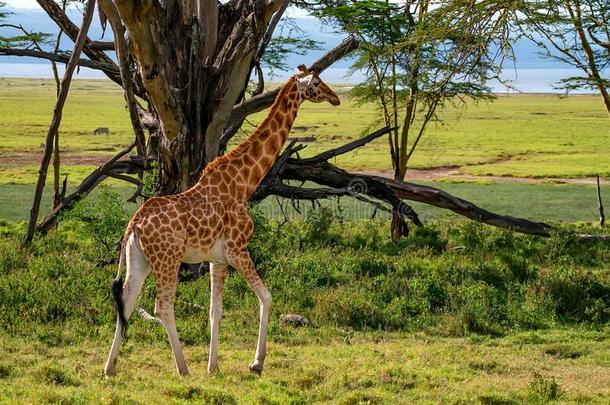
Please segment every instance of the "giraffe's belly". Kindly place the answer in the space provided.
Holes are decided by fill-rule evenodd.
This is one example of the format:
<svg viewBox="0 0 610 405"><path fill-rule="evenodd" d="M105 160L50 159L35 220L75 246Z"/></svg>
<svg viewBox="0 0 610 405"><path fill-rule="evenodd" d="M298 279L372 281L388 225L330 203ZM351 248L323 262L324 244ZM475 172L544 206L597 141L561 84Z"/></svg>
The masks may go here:
<svg viewBox="0 0 610 405"><path fill-rule="evenodd" d="M211 247L207 248L196 246L187 245L185 251L182 262L191 264L195 264L203 262L210 262L220 264L227 264L224 246L224 238L220 237Z"/></svg>

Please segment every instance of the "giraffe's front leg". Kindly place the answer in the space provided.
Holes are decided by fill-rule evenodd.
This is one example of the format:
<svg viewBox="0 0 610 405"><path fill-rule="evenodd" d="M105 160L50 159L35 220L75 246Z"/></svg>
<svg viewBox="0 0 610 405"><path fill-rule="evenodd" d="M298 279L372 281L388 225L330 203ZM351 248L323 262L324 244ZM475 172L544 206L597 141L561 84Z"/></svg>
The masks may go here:
<svg viewBox="0 0 610 405"><path fill-rule="evenodd" d="M266 345L267 331L270 308L272 300L270 293L263 283L260 277L255 270L254 264L246 248L237 252L230 252L228 255L230 262L246 280L258 297L260 306L260 311L259 330L257 346L254 362L249 365L250 371L260 374L262 373L266 352Z"/></svg>
<svg viewBox="0 0 610 405"><path fill-rule="evenodd" d="M222 299L224 286L227 275L227 265L210 263L210 272L211 294L210 310L209 314L210 320L210 344L209 351L208 374L216 371L218 363L217 357L219 325L222 317Z"/></svg>

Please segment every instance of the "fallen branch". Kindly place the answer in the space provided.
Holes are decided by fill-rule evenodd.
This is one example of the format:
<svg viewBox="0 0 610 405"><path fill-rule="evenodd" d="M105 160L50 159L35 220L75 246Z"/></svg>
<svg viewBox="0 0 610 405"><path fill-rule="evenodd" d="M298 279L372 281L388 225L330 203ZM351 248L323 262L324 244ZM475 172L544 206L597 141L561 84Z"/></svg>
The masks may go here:
<svg viewBox="0 0 610 405"><path fill-rule="evenodd" d="M147 311L140 307L138 307L136 311L141 318L146 321L153 321L158 323L162 325L164 323L158 318L153 316L147 312Z"/></svg>
<svg viewBox="0 0 610 405"><path fill-rule="evenodd" d="M130 172L138 169L132 168L133 164L128 161L119 162L120 159L131 151L136 146L134 142L114 156L112 158L96 169L84 179L74 192L62 199L60 203L51 211L35 229L36 232L44 236L52 226L56 223L57 219L61 213L71 208L77 202L87 195L102 181L107 178L109 172L118 172L121 168L125 172ZM139 166L136 162L135 166Z"/></svg>
<svg viewBox="0 0 610 405"><path fill-rule="evenodd" d="M277 195L295 200L311 200L349 194L360 200L371 202L366 196L382 202L386 202L395 207L396 201L406 200L415 201L452 211L475 221L521 233L549 237L556 229L553 225L495 213L477 206L471 202L455 196L437 188L370 175L350 173L335 166L325 160L343 151L348 151L365 144L382 135L382 130L377 132L330 151L324 152L311 158L303 159L291 157L295 152L294 141L289 145L271 169L252 199L257 202L270 195ZM283 181L310 181L330 188L327 189L294 187L287 185ZM610 241L610 235L588 235L582 234L577 237L584 241ZM406 206L399 205L399 212L408 217L404 211ZM376 208L384 207L378 202Z"/></svg>
<svg viewBox="0 0 610 405"><path fill-rule="evenodd" d="M389 127L385 127L370 134L360 138L356 140L336 148L323 152L311 158L301 159L304 164L316 162L326 161L334 157L347 153L372 141L394 130L396 128Z"/></svg>

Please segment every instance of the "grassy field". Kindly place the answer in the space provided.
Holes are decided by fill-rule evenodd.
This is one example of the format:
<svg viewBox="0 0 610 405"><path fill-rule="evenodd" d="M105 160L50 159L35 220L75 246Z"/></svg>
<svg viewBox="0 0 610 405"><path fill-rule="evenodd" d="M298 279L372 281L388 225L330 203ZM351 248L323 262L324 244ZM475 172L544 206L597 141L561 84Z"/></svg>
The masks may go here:
<svg viewBox="0 0 610 405"><path fill-rule="evenodd" d="M440 223L418 231L398 244L387 241L388 222L362 221L344 223L318 212L307 220L280 227L254 212L257 232L250 248L258 269L274 297L269 333L269 348L265 371L261 377L250 374L246 367L255 350L258 302L242 278L232 272L227 282L220 345L220 373L209 377L205 371L207 357L209 276L179 284L176 303L178 327L193 376L178 378L162 326L135 316L130 321L129 338L119 358L116 379L104 380L102 370L114 327L114 312L107 288L117 268L95 263L113 254L112 243L123 224L105 225L114 213L93 205L83 215L98 214L94 222L62 221L58 230L26 247L19 244L25 227L0 223L0 403L136 403L287 404L332 403L346 404L447 403L515 404L520 403L606 403L610 398L610 275L607 265L610 255L608 243L576 243L571 228L549 239L520 236L472 224ZM298 313L310 319L310 327L296 328L281 324L280 314ZM154 281L149 276L138 305L150 312L154 305Z"/></svg>
<svg viewBox="0 0 610 405"><path fill-rule="evenodd" d="M464 109L450 108L439 115L444 121L431 126L412 161L412 168L431 168L457 165L462 173L481 175L550 177L610 176L610 124L599 100L594 96L571 96L563 99L550 95L514 95L499 97L495 102L468 106ZM75 182L81 179L94 164L96 156L111 154L127 144L132 138L128 117L119 88L107 81L79 80L73 84L73 90L67 103L61 128L62 144L68 164L63 169L70 172L70 181ZM31 184L36 174L42 142L51 118L55 94L54 84L48 80L22 79L0 79L0 140L0 184ZM372 105L357 105L345 95L346 88L338 87L344 103L335 109L327 105L304 104L292 132L293 136L314 135L317 139L304 152L304 157L335 146L364 134L377 115ZM389 167L386 139L381 139L366 147L336 159L338 165L350 169L383 170ZM98 127L110 127L110 136L95 136L92 131ZM249 118L249 123L256 124L267 112L261 112ZM249 131L251 125L245 124L244 131Z"/></svg>
<svg viewBox="0 0 610 405"><path fill-rule="evenodd" d="M206 345L188 345L185 350L192 376L181 379L174 370L169 345L160 337L157 343L142 343L133 338L125 345L119 361L117 377L107 381L102 375L102 367L111 338L109 334L102 339L92 340L76 345L55 346L37 341L0 337L0 400L4 403L143 403L276 404L333 403L337 404L456 403L506 404L529 403L605 403L610 397L608 370L610 366L610 340L602 332L557 330L517 333L505 338L472 337L468 338L451 338L421 334L295 330L281 330L281 339L275 333L269 347L267 368L262 377L256 377L247 371L246 365L251 360L255 337L251 336L243 343L224 332L221 337L219 374L208 376L206 370L207 349ZM232 321L230 313L224 325ZM148 329L161 329L157 324Z"/></svg>
<svg viewBox="0 0 610 405"><path fill-rule="evenodd" d="M470 201L488 210L502 214L515 216L537 221L573 223L578 222L593 223L597 222L599 215L597 204L595 187L583 185L561 184L538 184L462 182L458 183L445 181L424 182L419 183L433 186ZM23 221L28 219L34 192L34 185L24 184L0 185L0 217L12 221ZM331 208L337 215L349 220L370 218L374 213L374 207L350 197L344 197L339 200L335 199L320 202L322 206ZM258 206L271 218L282 219L285 215L292 219L304 219L311 206L309 202L302 202L295 210L290 201L281 198L282 209L275 198L268 198ZM419 203L411 203L424 222L440 220L455 220L463 217L446 210ZM43 196L42 208L44 213L50 211L52 189L47 187ZM121 184L111 187L127 199L132 195L135 190ZM604 206L610 207L610 193L606 191L603 195ZM375 218L388 218L389 214L384 211L376 211ZM134 213L137 204L126 203L127 212ZM96 200L98 192L94 191L90 198Z"/></svg>
<svg viewBox="0 0 610 405"><path fill-rule="evenodd" d="M568 177L589 176L596 173L610 175L610 125L595 96L575 96L562 99L548 95L500 96L494 103L469 106L463 111L451 109L442 114L445 123L433 125L415 157L414 167L429 168L448 165L459 166L462 173L478 175ZM37 173L41 143L50 120L54 98L54 84L48 80L0 79L0 123L0 216L12 220L26 220ZM61 129L64 169L72 186L87 175L106 155L114 153L128 143L132 135L122 96L118 88L107 81L78 80L68 101ZM594 188L590 186L545 184L539 185L497 183L476 180L468 182L426 182L497 212L547 221L595 221L597 217ZM343 103L337 110L325 105L305 103L293 130L293 136L314 135L319 141L309 144L303 155L310 155L345 142L360 135L375 118L375 110L371 105L359 106L343 95ZM388 168L387 143L382 139L356 152L336 159L336 164L350 169L383 170ZM345 198L342 205L347 218L369 217L372 213L371 208ZM417 206L423 217L429 221L452 214L425 206ZM93 136L92 130L101 126L110 127L110 136ZM265 206L276 217L281 215L275 201L266 201ZM254 124L264 116L264 111L248 119ZM111 181L119 186L125 196L129 192L120 181ZM602 193L608 207L609 194Z"/></svg>
<svg viewBox="0 0 610 405"><path fill-rule="evenodd" d="M39 160L40 146L50 120L55 91L51 81L0 79L0 256L0 403L83 403L336 404L455 403L509 404L528 403L606 403L610 402L610 245L606 242L577 242L575 232L600 233L594 187L575 184L496 182L485 179L424 181L495 212L563 224L552 238L531 237L459 220L449 212L414 203L426 225L396 244L388 240L389 225L383 212L370 221L371 207L347 198L321 203L326 209L311 210L307 203L297 211L284 200L288 214L298 220L282 225L268 218L282 218L278 202L270 199L252 209L256 232L250 250L258 270L274 297L269 333L269 351L264 374L259 378L246 370L255 348L258 302L242 278L231 272L226 289L220 348L220 373L207 376L209 275L179 284L176 303L178 328L192 376L178 378L163 327L134 316L117 367L118 377L106 380L101 371L111 341L115 315L107 289L117 267L102 262L115 255L114 245L135 205L122 202L133 191L119 182L98 190L45 237L23 246L22 242ZM494 103L444 112L445 124L432 127L413 163L418 169L457 165L463 174L536 177L582 177L598 173L610 177L610 125L596 97L576 96L565 99L541 95L501 97ZM132 138L121 92L105 81L76 81L64 115L61 133L71 188L105 155L114 153ZM359 136L375 116L370 106L358 106L344 97L340 108L305 104L292 134L317 136L304 155L312 154ZM335 162L349 169L382 170L388 168L384 139ZM152 314L155 293L153 278L149 276L138 304ZM311 320L309 327L297 328L281 324L280 314L299 313ZM109 136L92 136L93 129L104 126L112 130ZM50 205L47 186L43 211ZM604 193L605 206L610 206L610 193Z"/></svg>

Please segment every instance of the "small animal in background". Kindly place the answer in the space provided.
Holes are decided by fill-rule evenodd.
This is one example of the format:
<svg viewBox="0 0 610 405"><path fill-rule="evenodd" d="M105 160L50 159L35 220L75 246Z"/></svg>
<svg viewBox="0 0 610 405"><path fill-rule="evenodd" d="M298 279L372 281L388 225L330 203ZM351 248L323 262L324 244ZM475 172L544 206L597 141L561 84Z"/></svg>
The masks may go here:
<svg viewBox="0 0 610 405"><path fill-rule="evenodd" d="M109 128L105 127L98 127L100 128L96 128L93 133L95 135L109 135L110 131L109 132Z"/></svg>

